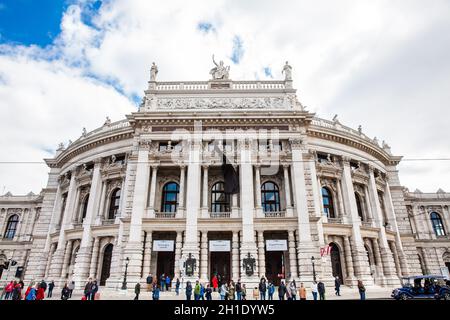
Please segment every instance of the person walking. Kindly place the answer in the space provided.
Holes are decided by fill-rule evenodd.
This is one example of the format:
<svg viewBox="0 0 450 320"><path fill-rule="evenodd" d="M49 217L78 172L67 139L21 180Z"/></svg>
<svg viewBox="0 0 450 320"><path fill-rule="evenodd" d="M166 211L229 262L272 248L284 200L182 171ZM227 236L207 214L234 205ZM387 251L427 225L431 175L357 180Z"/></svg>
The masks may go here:
<svg viewBox="0 0 450 320"><path fill-rule="evenodd" d="M261 301L266 299L266 293L267 287L265 278L262 277L259 283L258 289L259 291Z"/></svg>
<svg viewBox="0 0 450 320"><path fill-rule="evenodd" d="M290 292L291 300L298 300L296 299L297 295L297 289L295 279L291 281L289 287Z"/></svg>
<svg viewBox="0 0 450 320"><path fill-rule="evenodd" d="M187 281L186 288L185 287L186 300L191 300L192 290L192 286L190 281Z"/></svg>
<svg viewBox="0 0 450 320"><path fill-rule="evenodd" d="M285 295L287 290L286 286L284 282L284 280L281 280L280 284L278 288L278 292L279 300L285 300Z"/></svg>
<svg viewBox="0 0 450 320"><path fill-rule="evenodd" d="M324 283L319 280L319 284L318 282L317 286L320 300L325 300L325 287Z"/></svg>
<svg viewBox="0 0 450 320"><path fill-rule="evenodd" d="M141 287L139 281L137 284L136 282L135 289L135 296L134 300L139 300L139 296Z"/></svg>
<svg viewBox="0 0 450 320"><path fill-rule="evenodd" d="M180 285L180 281L178 277L176 280L176 285L175 287L177 297L179 294Z"/></svg>
<svg viewBox="0 0 450 320"><path fill-rule="evenodd" d="M210 285L208 283L205 290L205 296L206 300L212 300L212 289Z"/></svg>
<svg viewBox="0 0 450 320"><path fill-rule="evenodd" d="M241 283L239 278L238 280L235 287L236 289L236 300L242 300L242 288Z"/></svg>
<svg viewBox="0 0 450 320"><path fill-rule="evenodd" d="M233 281L230 281L229 287L228 290L228 300L235 300L235 291L236 293L235 285Z"/></svg>
<svg viewBox="0 0 450 320"><path fill-rule="evenodd" d="M99 288L98 287L97 282L98 281L94 280L92 285L91 288L91 296L90 300L97 300L96 296Z"/></svg>
<svg viewBox="0 0 450 320"><path fill-rule="evenodd" d="M306 300L306 288L304 286L303 282L301 282L299 290L299 294L300 300Z"/></svg>
<svg viewBox="0 0 450 320"><path fill-rule="evenodd" d="M275 287L272 282L269 282L268 289L268 300L273 300L273 295L275 291Z"/></svg>
<svg viewBox="0 0 450 320"><path fill-rule="evenodd" d="M364 286L362 281L360 280L358 280L358 289L360 296L360 300L364 300L366 299L365 292L366 291L365 286Z"/></svg>
<svg viewBox="0 0 450 320"><path fill-rule="evenodd" d="M48 291L47 298L51 298L52 296L52 292L55 286L55 284L53 280L49 283L48 288L49 290Z"/></svg>
<svg viewBox="0 0 450 320"><path fill-rule="evenodd" d="M197 279L195 284L194 291L194 300L199 300L200 298L200 292L201 288L198 280Z"/></svg>
<svg viewBox="0 0 450 320"><path fill-rule="evenodd" d="M311 285L311 292L313 296L313 299L316 300L317 300L318 288L317 282L314 280Z"/></svg>
<svg viewBox="0 0 450 320"><path fill-rule="evenodd" d="M340 280L338 276L336 276L335 279L335 294L338 296L340 296L340 284L341 286Z"/></svg>
<svg viewBox="0 0 450 320"><path fill-rule="evenodd" d="M170 278L168 274L165 279L166 291L170 291L171 278Z"/></svg>
<svg viewBox="0 0 450 320"><path fill-rule="evenodd" d="M160 296L160 290L158 286L157 285L153 287L152 298L154 300L159 300Z"/></svg>
<svg viewBox="0 0 450 320"><path fill-rule="evenodd" d="M152 290L153 278L152 274L151 273L147 276L146 280L147 288L147 292L150 292Z"/></svg>
<svg viewBox="0 0 450 320"><path fill-rule="evenodd" d="M215 293L218 289L218 279L216 275L214 275L212 279L213 292L214 291Z"/></svg>
<svg viewBox="0 0 450 320"><path fill-rule="evenodd" d="M69 292L69 296L67 297L71 298L72 296L73 291L75 287L75 282L73 281L71 281L68 286Z"/></svg>
<svg viewBox="0 0 450 320"><path fill-rule="evenodd" d="M67 300L69 299L70 291L70 290L67 283L66 282L61 292L61 300Z"/></svg>

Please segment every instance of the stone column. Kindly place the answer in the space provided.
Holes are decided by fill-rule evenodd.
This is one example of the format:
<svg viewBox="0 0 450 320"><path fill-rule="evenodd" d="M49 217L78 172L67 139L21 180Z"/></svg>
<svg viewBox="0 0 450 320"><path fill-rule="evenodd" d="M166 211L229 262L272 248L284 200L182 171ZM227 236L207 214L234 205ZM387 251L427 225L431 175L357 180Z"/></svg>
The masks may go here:
<svg viewBox="0 0 450 320"><path fill-rule="evenodd" d="M293 229L288 231L289 260L290 264L289 263L290 269L291 279L295 279L298 277L297 268L296 254L295 241L295 237Z"/></svg>
<svg viewBox="0 0 450 320"><path fill-rule="evenodd" d="M177 234L176 238L175 255L175 272L174 270L175 278L178 277L179 277L181 282L180 263L181 256L182 242L182 231L178 231Z"/></svg>
<svg viewBox="0 0 450 320"><path fill-rule="evenodd" d="M105 212L106 192L106 188L107 190L106 182L103 182L102 180L101 187L101 192L100 199L99 210L97 211L95 220L94 224L97 225L101 225L103 217L104 219L105 217ZM123 189L121 189L121 196L125 197L126 195Z"/></svg>
<svg viewBox="0 0 450 320"><path fill-rule="evenodd" d="M253 174L251 141L239 140L240 150L240 189L242 220L242 232L241 234L242 240L240 249L241 261L249 255L257 261L257 247L255 242L254 219L255 210L254 207L254 187L253 183L254 179ZM242 282L247 284L249 286L258 283L257 268L252 276L247 276L243 270L241 276Z"/></svg>
<svg viewBox="0 0 450 320"><path fill-rule="evenodd" d="M71 173L71 175L67 198L66 199L66 203L63 214L62 214L60 231L59 233L57 249L56 250L52 257L52 262L50 266L50 270L49 275L54 279L59 278L62 273L62 269L64 260L64 254L66 238L65 234L65 230L67 226L70 222L70 218L73 204L76 193L76 178L75 180L76 173L74 169Z"/></svg>
<svg viewBox="0 0 450 320"><path fill-rule="evenodd" d="M391 242L389 242L391 251L392 251L394 259L397 274L400 278L402 276L402 272L401 269L400 262L395 241Z"/></svg>
<svg viewBox="0 0 450 320"><path fill-rule="evenodd" d="M209 217L208 198L209 193L208 190L208 166L209 165L206 164L202 165L203 169L203 176L202 195L202 203L201 212L202 218L207 218Z"/></svg>
<svg viewBox="0 0 450 320"><path fill-rule="evenodd" d="M384 284L386 281L384 276L383 267L383 263L381 257L379 244L379 239L373 239L372 241L374 254L376 267L377 273L377 275L379 279L381 284Z"/></svg>
<svg viewBox="0 0 450 320"><path fill-rule="evenodd" d="M336 217L342 217L344 220L344 216L346 219L348 215L347 209L348 211L348 209L344 207L344 203L342 190L341 185L342 180L341 179L337 179L336 183L337 189L337 197L339 212L336 212Z"/></svg>
<svg viewBox="0 0 450 320"><path fill-rule="evenodd" d="M207 283L209 278L208 273L208 242L207 231L203 230L201 233L201 246L200 253L201 251L200 270L200 281L206 283Z"/></svg>
<svg viewBox="0 0 450 320"><path fill-rule="evenodd" d="M146 196L148 191L149 161L148 157L150 141L139 141L138 157L133 198L131 219L128 240L125 246L121 262L122 266L122 277L123 277L125 266L125 259L129 258L127 278L127 285L130 286L140 280L141 276L141 269L143 252L142 239L142 219L146 205Z"/></svg>
<svg viewBox="0 0 450 320"><path fill-rule="evenodd" d="M284 181L285 190L286 208L286 216L288 217L292 217L293 215L293 210L291 196L290 180L289 175L289 169L290 165L286 163L284 165L283 163Z"/></svg>
<svg viewBox="0 0 450 320"><path fill-rule="evenodd" d="M70 223L71 224L75 223L76 222L81 221L81 215L79 206L80 196L80 188L77 187L76 192L76 194L73 207L73 212L71 212Z"/></svg>
<svg viewBox="0 0 450 320"><path fill-rule="evenodd" d="M101 186L102 182L100 168L101 170L101 160L96 160L94 167L86 215L83 224L83 232L79 250L76 257L74 268L73 280L74 280L77 288L81 288L84 284L84 281L88 278L90 270L89 269L92 252L92 242L91 225L93 224L96 213L98 210L100 199Z"/></svg>
<svg viewBox="0 0 450 320"><path fill-rule="evenodd" d="M260 166L261 165L257 164L253 167L255 167L255 188L254 188L256 203L255 207L256 217L262 218L264 215L262 207L261 192L261 173Z"/></svg>
<svg viewBox="0 0 450 320"><path fill-rule="evenodd" d="M180 181L179 200L179 204L177 212L177 218L181 218L184 216L185 204L185 181L186 171L186 167L183 163L180 166Z"/></svg>
<svg viewBox="0 0 450 320"><path fill-rule="evenodd" d="M99 247L100 239L99 237L95 237L94 239L94 243L92 249L92 256L90 264L89 273L89 277L93 278L94 279L95 278L97 273L98 257L100 248Z"/></svg>
<svg viewBox="0 0 450 320"><path fill-rule="evenodd" d="M355 278L353 264L352 256L352 252L349 239L347 236L343 236L344 242L344 251L345 261L347 273L347 277L345 280L346 284L351 285L351 286L355 284Z"/></svg>
<svg viewBox="0 0 450 320"><path fill-rule="evenodd" d="M232 199L231 197L232 203L231 214L231 218L238 218L239 216L238 198L238 195L236 194L232 194Z"/></svg>
<svg viewBox="0 0 450 320"><path fill-rule="evenodd" d="M52 257L56 248L56 243L53 243L51 246L48 257L47 256L47 260L46 267L44 273L44 278L47 278L48 276L50 266L51 260L52 262Z"/></svg>
<svg viewBox="0 0 450 320"><path fill-rule="evenodd" d="M302 139L290 139L292 154L292 176L294 188L294 203L295 201L298 220L298 244L297 248L298 268L299 275L302 282L311 282L313 279L313 275L311 261L311 257L319 254L318 250L312 241L309 217L305 179L304 158L305 147L303 143Z"/></svg>
<svg viewBox="0 0 450 320"><path fill-rule="evenodd" d="M233 231L232 240L232 279L238 279L240 278L240 274L239 270L240 270L239 249L239 236L238 231Z"/></svg>
<svg viewBox="0 0 450 320"><path fill-rule="evenodd" d="M143 275L145 279L150 273L151 260L152 246L152 231L148 231L146 235L146 240L144 254Z"/></svg>
<svg viewBox="0 0 450 320"><path fill-rule="evenodd" d="M157 176L158 166L157 164L153 164L152 166L151 164L151 182L150 186L149 207L149 218L154 218L156 209L155 208L156 189L157 187ZM148 168L146 171L148 177ZM139 168L139 163L138 166Z"/></svg>
<svg viewBox="0 0 450 320"><path fill-rule="evenodd" d="M188 152L189 152L187 175L186 214L186 219L185 240L182 251L182 260L186 261L190 254L197 262L197 269L198 271L199 253L197 230L197 221L200 209L201 179L201 169L200 165L201 161L201 141L195 140L190 143ZM185 281L190 281L195 283L196 277L195 276L186 276ZM196 123L195 131L198 131Z"/></svg>
<svg viewBox="0 0 450 320"><path fill-rule="evenodd" d="M368 191L368 187L366 186L364 187L365 201L367 213L367 222L368 222L372 224L371 226L373 226L373 215L371 205L370 203L370 199Z"/></svg>
<svg viewBox="0 0 450 320"><path fill-rule="evenodd" d="M265 265L265 248L264 239L263 230L259 230L258 232L257 230L258 238L258 252L259 272L259 278L265 276L265 270L266 272Z"/></svg>
<svg viewBox="0 0 450 320"><path fill-rule="evenodd" d="M64 279L66 278L67 270L68 266L70 262L71 254L72 250L73 242L72 240L69 240L66 245L64 255L63 263L61 272L60 277Z"/></svg>

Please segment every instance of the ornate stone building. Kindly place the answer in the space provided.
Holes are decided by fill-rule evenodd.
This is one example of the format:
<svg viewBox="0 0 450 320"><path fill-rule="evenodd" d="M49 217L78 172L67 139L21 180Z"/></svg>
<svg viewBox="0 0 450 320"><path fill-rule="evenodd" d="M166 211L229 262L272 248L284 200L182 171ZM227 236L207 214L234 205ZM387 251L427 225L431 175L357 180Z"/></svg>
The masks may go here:
<svg viewBox="0 0 450 320"><path fill-rule="evenodd" d="M449 216L450 194L441 192L435 194L409 193L400 183L397 167L402 158L392 154L388 145L368 137L361 131L346 127L337 120L327 121L306 110L298 100L292 82L290 65L284 66L285 79L280 81L231 81L222 63L211 71L212 81L156 82L157 67L152 67L151 79L139 110L114 123L107 120L103 126L91 132L84 130L81 137L67 146L61 145L53 158L45 160L50 169L47 185L39 195L15 196L8 194L0 197L0 262L15 260L17 265L1 271L1 281L5 282L17 275L26 280L54 279L59 285L73 278L79 289L88 277L97 278L101 286L117 289L121 287L126 268L129 287L149 274L159 275L163 273L184 279L208 281L216 272L226 279L241 279L248 284L254 284L263 275L276 282L283 278L311 282L314 274L329 285L337 274L346 285L354 285L359 278L369 285L391 286L399 284L399 276L426 273L448 273L450 259ZM239 193L225 193L223 153L232 165L239 179ZM22 274L16 274L16 267L24 267Z"/></svg>

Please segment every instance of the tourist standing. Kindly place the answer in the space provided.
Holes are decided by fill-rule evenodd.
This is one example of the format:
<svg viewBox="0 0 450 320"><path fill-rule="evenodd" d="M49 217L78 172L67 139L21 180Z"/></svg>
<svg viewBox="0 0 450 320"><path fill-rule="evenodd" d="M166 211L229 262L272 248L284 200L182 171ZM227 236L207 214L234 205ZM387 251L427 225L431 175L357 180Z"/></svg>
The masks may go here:
<svg viewBox="0 0 450 320"><path fill-rule="evenodd" d="M242 288L241 283L239 278L238 280L235 287L236 289L236 299L238 300L242 300Z"/></svg>
<svg viewBox="0 0 450 320"><path fill-rule="evenodd" d="M14 281L11 281L10 283L6 285L5 290L6 294L5 295L5 300L7 300L11 298L14 287Z"/></svg>
<svg viewBox="0 0 450 320"><path fill-rule="evenodd" d="M247 291L246 289L246 285L244 284L242 284L242 300L246 300Z"/></svg>
<svg viewBox="0 0 450 320"><path fill-rule="evenodd" d="M212 289L210 285L208 284L206 285L205 294L206 300L212 300Z"/></svg>
<svg viewBox="0 0 450 320"><path fill-rule="evenodd" d="M69 292L69 298L73 297L72 296L73 291L75 287L75 282L73 281L71 281L68 286Z"/></svg>
<svg viewBox="0 0 450 320"><path fill-rule="evenodd" d="M135 296L134 300L139 300L140 288L141 290L140 285L140 283L138 283L140 282L136 283L135 288Z"/></svg>
<svg viewBox="0 0 450 320"><path fill-rule="evenodd" d="M86 300L90 300L91 294L92 282L92 278L89 278L88 281L85 286L84 291L84 295L86 298Z"/></svg>
<svg viewBox="0 0 450 320"><path fill-rule="evenodd" d="M152 299L155 300L159 300L160 294L160 290L158 286L156 285L153 289L152 295Z"/></svg>
<svg viewBox="0 0 450 320"><path fill-rule="evenodd" d="M311 292L313 296L313 299L316 300L317 300L318 288L317 282L314 280L311 285Z"/></svg>
<svg viewBox="0 0 450 320"><path fill-rule="evenodd" d="M49 283L48 288L49 289L48 292L47 298L51 298L52 296L52 292L55 286L55 284L53 280Z"/></svg>
<svg viewBox="0 0 450 320"><path fill-rule="evenodd" d="M43 286L41 285L40 285L37 291L36 296L36 300L44 300L45 296L45 290Z"/></svg>
<svg viewBox="0 0 450 320"><path fill-rule="evenodd" d="M225 283L223 283L220 288L219 292L221 299L222 300L226 300L227 292L228 294L227 289Z"/></svg>
<svg viewBox="0 0 450 320"><path fill-rule="evenodd" d="M319 281L319 283L317 285L319 295L319 299L321 300L325 300L325 286L323 282Z"/></svg>
<svg viewBox="0 0 450 320"><path fill-rule="evenodd" d="M298 300L296 299L297 293L297 289L295 280L292 280L290 283L289 287L290 291L291 300Z"/></svg>
<svg viewBox="0 0 450 320"><path fill-rule="evenodd" d="M197 279L195 284L194 291L194 300L199 300L200 298L200 294L201 288L200 284L198 280Z"/></svg>
<svg viewBox="0 0 450 320"><path fill-rule="evenodd" d="M306 288L304 286L303 282L300 284L299 293L300 300L306 300Z"/></svg>
<svg viewBox="0 0 450 320"><path fill-rule="evenodd" d="M13 290L12 295L12 300L21 300L21 294L22 288L21 283L16 283Z"/></svg>
<svg viewBox="0 0 450 320"><path fill-rule="evenodd" d="M166 281L165 274L163 273L160 278L160 283L161 289L164 293L165 281Z"/></svg>
<svg viewBox="0 0 450 320"><path fill-rule="evenodd" d="M275 289L275 287L272 282L269 281L268 290L268 300L273 300L273 296Z"/></svg>
<svg viewBox="0 0 450 320"><path fill-rule="evenodd" d="M235 291L236 293L235 285L233 281L230 281L229 287L228 290L228 300L235 300Z"/></svg>
<svg viewBox="0 0 450 320"><path fill-rule="evenodd" d="M151 273L147 276L146 281L147 287L147 291L150 292L152 290L153 278Z"/></svg>
<svg viewBox="0 0 450 320"><path fill-rule="evenodd" d="M66 282L61 292L61 300L68 300L68 299L70 295L70 288L69 290L68 285Z"/></svg>
<svg viewBox="0 0 450 320"><path fill-rule="evenodd" d="M335 294L338 296L340 296L340 284L341 286L340 280L338 276L336 276L335 279Z"/></svg>
<svg viewBox="0 0 450 320"><path fill-rule="evenodd" d="M192 286L190 281L187 281L185 292L186 296L186 300L191 300L192 290Z"/></svg>
<svg viewBox="0 0 450 320"><path fill-rule="evenodd" d="M286 284L285 286L284 280L281 280L280 284L278 288L278 292L279 300L285 300L286 288Z"/></svg>
<svg viewBox="0 0 450 320"><path fill-rule="evenodd" d="M38 285L33 286L35 287L31 287L31 288L27 295L26 296L26 300L36 300L36 294Z"/></svg>
<svg viewBox="0 0 450 320"><path fill-rule="evenodd" d="M266 282L265 278L261 278L258 288L261 300L265 300L266 298L266 291L267 289Z"/></svg>
<svg viewBox="0 0 450 320"><path fill-rule="evenodd" d="M39 286L39 287L43 289L44 292L44 294L47 289L47 283L43 280L42 280Z"/></svg>
<svg viewBox="0 0 450 320"><path fill-rule="evenodd" d="M170 275L167 275L165 280L166 290L166 291L170 291L170 286L171 280L169 276Z"/></svg>
<svg viewBox="0 0 450 320"><path fill-rule="evenodd" d="M178 277L176 280L176 286L175 288L177 297L179 295L180 283L180 281Z"/></svg>
<svg viewBox="0 0 450 320"><path fill-rule="evenodd" d="M360 300L364 300L366 299L365 294L366 289L365 288L362 281L360 280L358 280L358 289L360 296Z"/></svg>
<svg viewBox="0 0 450 320"><path fill-rule="evenodd" d="M218 288L218 279L216 275L214 275L212 279L212 284L214 292L216 292Z"/></svg>
<svg viewBox="0 0 450 320"><path fill-rule="evenodd" d="M96 296L98 289L97 281L95 280L94 280L92 285L91 288L91 296L90 300L97 300L96 297Z"/></svg>

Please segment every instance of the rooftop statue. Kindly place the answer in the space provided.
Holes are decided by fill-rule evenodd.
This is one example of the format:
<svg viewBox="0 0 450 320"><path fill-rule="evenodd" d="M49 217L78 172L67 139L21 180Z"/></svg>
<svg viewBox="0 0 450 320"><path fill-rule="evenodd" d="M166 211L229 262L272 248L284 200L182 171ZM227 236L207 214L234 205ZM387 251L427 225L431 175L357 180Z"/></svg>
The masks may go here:
<svg viewBox="0 0 450 320"><path fill-rule="evenodd" d="M214 54L212 57L213 62L215 65L215 67L210 70L210 74L212 75L212 79L215 80L226 80L229 78L229 74L230 66L224 66L224 62L221 60L218 65L214 59Z"/></svg>
<svg viewBox="0 0 450 320"><path fill-rule="evenodd" d="M288 61L286 61L286 63L283 68L282 73L283 74L284 72L285 76L285 80L290 80L288 81L292 80L292 68L288 63Z"/></svg>
<svg viewBox="0 0 450 320"><path fill-rule="evenodd" d="M158 69L155 63L156 62L153 62L150 70L150 81L156 81L156 77L158 72Z"/></svg>

